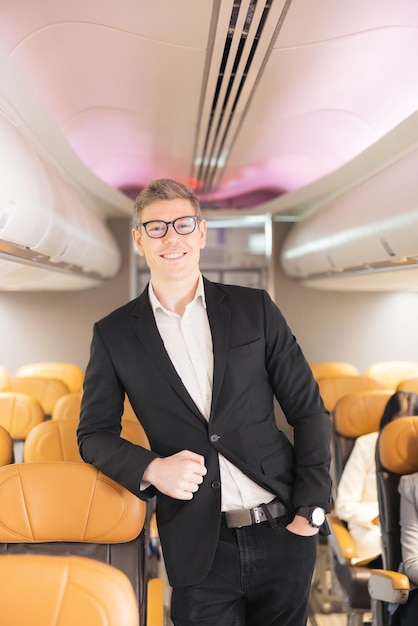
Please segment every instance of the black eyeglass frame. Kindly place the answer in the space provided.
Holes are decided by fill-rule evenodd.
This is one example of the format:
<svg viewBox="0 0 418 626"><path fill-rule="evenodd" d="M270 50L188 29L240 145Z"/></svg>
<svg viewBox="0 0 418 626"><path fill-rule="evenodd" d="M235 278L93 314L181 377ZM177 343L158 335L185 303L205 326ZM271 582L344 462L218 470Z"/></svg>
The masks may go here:
<svg viewBox="0 0 418 626"><path fill-rule="evenodd" d="M185 236L191 234L195 231L197 223L202 219L200 216L193 215L195 216L183 216L179 217L174 220L167 222L163 220L151 220L144 223L139 223L137 228L143 227L146 233L150 238L155 239L163 238L167 234L169 225L171 224L176 233ZM185 219L193 220L194 224L193 229L186 233L183 233L177 230L175 223ZM154 223L163 224L165 225L165 230L163 234L156 236L151 235L148 231L147 226Z"/></svg>

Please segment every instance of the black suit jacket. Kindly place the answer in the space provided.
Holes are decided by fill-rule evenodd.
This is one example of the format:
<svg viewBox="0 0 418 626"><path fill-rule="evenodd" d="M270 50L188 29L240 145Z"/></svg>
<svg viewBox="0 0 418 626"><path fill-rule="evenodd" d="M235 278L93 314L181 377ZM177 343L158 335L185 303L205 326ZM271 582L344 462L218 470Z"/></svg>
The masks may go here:
<svg viewBox="0 0 418 626"><path fill-rule="evenodd" d="M258 484L274 493L293 510L299 506L318 505L329 511L331 484L329 475L330 451L330 422L309 367L283 316L265 291L212 283L204 279L207 310L213 341L214 362L212 407L209 422L204 418L188 393L170 360L158 332L146 289L138 298L118 309L94 325L90 359L86 372L78 436L81 454L84 459L144 499L154 495L153 488L140 492L142 473L155 456L168 456L185 448L204 456L208 472L192 501L180 501L157 493L157 519L167 572L172 586L183 586L200 582L206 575L212 562L219 532L221 492L218 452L222 454ZM119 437L125 391L150 441L150 452ZM274 414L275 395L294 433L294 447L277 427Z"/></svg>

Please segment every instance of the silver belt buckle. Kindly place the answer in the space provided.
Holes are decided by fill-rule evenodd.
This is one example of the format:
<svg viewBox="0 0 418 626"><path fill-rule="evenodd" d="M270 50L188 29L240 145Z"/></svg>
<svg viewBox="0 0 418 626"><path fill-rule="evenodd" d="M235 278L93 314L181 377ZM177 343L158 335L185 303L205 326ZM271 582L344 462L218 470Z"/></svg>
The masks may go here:
<svg viewBox="0 0 418 626"><path fill-rule="evenodd" d="M236 510L232 510L226 513L226 518L228 528L237 528L251 525L253 522L252 518L251 511L247 509L240 509Z"/></svg>
<svg viewBox="0 0 418 626"><path fill-rule="evenodd" d="M265 518L265 516L264 512L261 507L254 507L251 511L251 517L252 515L253 522L257 524L262 522Z"/></svg>

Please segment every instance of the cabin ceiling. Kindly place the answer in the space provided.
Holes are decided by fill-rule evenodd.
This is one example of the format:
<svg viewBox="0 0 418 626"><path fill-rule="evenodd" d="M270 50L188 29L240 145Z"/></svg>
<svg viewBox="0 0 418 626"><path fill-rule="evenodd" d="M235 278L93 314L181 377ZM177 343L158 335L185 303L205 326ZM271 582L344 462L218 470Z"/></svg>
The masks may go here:
<svg viewBox="0 0 418 626"><path fill-rule="evenodd" d="M101 220L130 214L132 199L151 179L169 177L193 185L207 214L270 212L276 219L296 221L283 251L282 266L289 277L311 285L334 289L350 288L350 275L369 277L386 262L398 272L408 270L418 255L418 245L387 244L388 225L407 221L409 230L418 225L417 196L418 136L418 3L414 0L250 0L155 0L83 1L23 0L3 3L0 24L0 50L4 59L0 88L0 112L29 135L40 153L80 189L94 198L92 209ZM377 239L375 257L366 258L370 243L362 225L370 220ZM393 185L389 181L394 164L408 160L407 175L395 174ZM386 180L384 197L376 181ZM408 190L397 198L400 181ZM379 291L384 281L379 277Z"/></svg>

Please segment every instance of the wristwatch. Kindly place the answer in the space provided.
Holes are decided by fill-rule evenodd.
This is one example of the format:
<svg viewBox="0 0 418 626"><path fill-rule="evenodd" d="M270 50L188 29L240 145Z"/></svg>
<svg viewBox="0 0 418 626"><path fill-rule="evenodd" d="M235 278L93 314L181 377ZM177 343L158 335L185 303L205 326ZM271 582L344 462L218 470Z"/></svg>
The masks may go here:
<svg viewBox="0 0 418 626"><path fill-rule="evenodd" d="M306 518L309 522L311 526L319 528L325 521L325 511L321 507L315 506L310 507L300 507L296 512L297 514Z"/></svg>

